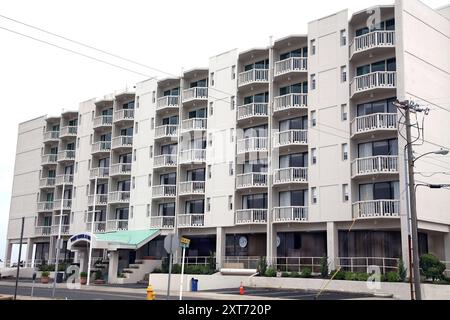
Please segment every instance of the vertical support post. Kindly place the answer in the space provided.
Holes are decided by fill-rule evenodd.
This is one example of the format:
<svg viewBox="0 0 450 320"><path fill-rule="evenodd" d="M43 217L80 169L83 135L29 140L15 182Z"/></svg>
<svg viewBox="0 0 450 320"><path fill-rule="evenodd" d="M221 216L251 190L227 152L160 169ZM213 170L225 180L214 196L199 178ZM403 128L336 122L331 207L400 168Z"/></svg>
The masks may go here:
<svg viewBox="0 0 450 320"><path fill-rule="evenodd" d="M182 255L182 266L180 278L180 289L179 300L182 300L183 285L184 275L185 256L186 247L184 246L183 246Z"/></svg>
<svg viewBox="0 0 450 320"><path fill-rule="evenodd" d="M14 300L16 300L18 288L18 284L20 273L20 264L22 249L23 235L24 231L25 217L22 217L21 232L20 240L19 245L19 252L17 262L17 267L16 278L15 287Z"/></svg>
<svg viewBox="0 0 450 320"><path fill-rule="evenodd" d="M53 298L55 295L56 285L58 273L59 263L59 258L61 246L61 236L62 220L64 208L64 201L65 187L65 183L63 183L62 188L61 204L59 220L58 233L58 235L56 243L56 247L55 268L54 277L53 281L52 296Z"/></svg>
<svg viewBox="0 0 450 320"><path fill-rule="evenodd" d="M93 241L94 230L95 220L96 210L97 182L97 177L95 178L94 187L94 192L93 209L91 221L90 239L89 246L88 264L87 275L87 281L86 285L88 286L90 285L91 271L91 266L92 260L91 262L92 257Z"/></svg>
<svg viewBox="0 0 450 320"><path fill-rule="evenodd" d="M338 240L338 230L337 226L335 222L327 222L327 251L329 270L335 270L336 268L336 260L338 256L339 243Z"/></svg>

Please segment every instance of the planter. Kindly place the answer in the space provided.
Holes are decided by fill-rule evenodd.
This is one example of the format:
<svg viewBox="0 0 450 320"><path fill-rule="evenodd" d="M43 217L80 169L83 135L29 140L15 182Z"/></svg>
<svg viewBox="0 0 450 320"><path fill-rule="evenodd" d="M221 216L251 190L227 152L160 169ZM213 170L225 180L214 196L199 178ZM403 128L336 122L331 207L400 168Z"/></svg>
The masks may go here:
<svg viewBox="0 0 450 320"><path fill-rule="evenodd" d="M86 285L87 281L87 277L80 277L80 284L82 285Z"/></svg>
<svg viewBox="0 0 450 320"><path fill-rule="evenodd" d="M48 276L46 277L42 277L40 278L40 282L43 284L48 284L49 282L49 278Z"/></svg>
<svg viewBox="0 0 450 320"><path fill-rule="evenodd" d="M98 279L94 281L94 284L98 285L102 285L106 284L106 281L102 279Z"/></svg>

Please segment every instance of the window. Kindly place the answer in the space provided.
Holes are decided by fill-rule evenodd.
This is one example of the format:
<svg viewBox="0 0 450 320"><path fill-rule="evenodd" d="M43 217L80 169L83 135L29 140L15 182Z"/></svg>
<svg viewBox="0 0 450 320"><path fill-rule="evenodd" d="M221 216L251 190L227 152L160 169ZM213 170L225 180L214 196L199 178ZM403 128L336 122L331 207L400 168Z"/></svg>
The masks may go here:
<svg viewBox="0 0 450 320"><path fill-rule="evenodd" d="M214 110L213 106L213 102L210 102L209 105L209 115L212 116L213 116Z"/></svg>
<svg viewBox="0 0 450 320"><path fill-rule="evenodd" d="M208 165L208 179L211 179L212 175L212 166L210 165Z"/></svg>
<svg viewBox="0 0 450 320"><path fill-rule="evenodd" d="M310 41L311 53L311 55L315 55L316 53L316 40L314 39Z"/></svg>
<svg viewBox="0 0 450 320"><path fill-rule="evenodd" d="M314 128L317 124L317 116L316 111L311 111L311 124Z"/></svg>
<svg viewBox="0 0 450 320"><path fill-rule="evenodd" d="M152 93L152 103L155 103L156 101L156 93L154 90Z"/></svg>
<svg viewBox="0 0 450 320"><path fill-rule="evenodd" d="M347 67L345 66L341 66L341 81L342 83L347 81Z"/></svg>
<svg viewBox="0 0 450 320"><path fill-rule="evenodd" d="M136 181L134 180L136 180L134 176L132 178L132 188L135 189L136 185Z"/></svg>
<svg viewBox="0 0 450 320"><path fill-rule="evenodd" d="M311 90L315 90L316 88L316 75L314 74L313 73L310 77L311 86Z"/></svg>
<svg viewBox="0 0 450 320"><path fill-rule="evenodd" d="M234 110L235 108L235 96L231 96L230 102L230 106L231 110Z"/></svg>
<svg viewBox="0 0 450 320"><path fill-rule="evenodd" d="M146 207L146 216L149 217L150 217L151 213L151 208L150 204L147 204Z"/></svg>
<svg viewBox="0 0 450 320"><path fill-rule="evenodd" d="M236 77L236 65L233 65L231 68L231 78L233 81Z"/></svg>
<svg viewBox="0 0 450 320"><path fill-rule="evenodd" d="M317 204L318 202L317 188L316 187L312 187L311 190L311 200L312 204Z"/></svg>
<svg viewBox="0 0 450 320"><path fill-rule="evenodd" d="M348 155L348 145L349 144L345 143L344 144L343 143L341 147L342 149L342 159L343 161L347 161L349 156Z"/></svg>
<svg viewBox="0 0 450 320"><path fill-rule="evenodd" d="M399 181L393 181L391 182L385 182L370 184L363 184L359 185L359 201L385 200L396 200L400 199L399 186Z"/></svg>
<svg viewBox="0 0 450 320"><path fill-rule="evenodd" d="M138 150L134 149L133 156L133 161L135 162L137 158L137 151Z"/></svg>
<svg viewBox="0 0 450 320"><path fill-rule="evenodd" d="M150 146L149 149L149 157L152 158L153 158L153 146Z"/></svg>
<svg viewBox="0 0 450 320"><path fill-rule="evenodd" d="M342 104L341 107L341 120L343 121L347 121L348 119L348 115L347 104Z"/></svg>
<svg viewBox="0 0 450 320"><path fill-rule="evenodd" d="M394 103L396 99L392 98L390 99L371 102L357 105L357 116L360 117L369 115L377 113L397 113L397 109Z"/></svg>
<svg viewBox="0 0 450 320"><path fill-rule="evenodd" d="M344 202L348 202L349 200L349 186L348 184L344 184L343 186L342 184L342 188L343 200Z"/></svg>
<svg viewBox="0 0 450 320"><path fill-rule="evenodd" d="M232 176L234 175L234 162L232 161L230 162L229 163L229 175Z"/></svg>
<svg viewBox="0 0 450 320"><path fill-rule="evenodd" d="M308 202L308 194L307 190L297 190L293 191L288 191L280 192L279 195L279 206L282 207L306 207Z"/></svg>
<svg viewBox="0 0 450 320"><path fill-rule="evenodd" d="M215 83L214 78L214 72L211 72L210 75L210 86L214 86Z"/></svg>
<svg viewBox="0 0 450 320"><path fill-rule="evenodd" d="M135 134L139 133L138 132L138 127L139 129L138 122L135 122Z"/></svg>
<svg viewBox="0 0 450 320"><path fill-rule="evenodd" d="M298 153L286 155L281 155L279 158L279 167L280 169L287 168L304 168L308 167L308 153L306 152L304 153Z"/></svg>
<svg viewBox="0 0 450 320"><path fill-rule="evenodd" d="M392 139L388 140L384 140L364 143L358 145L358 158L366 158L376 156L394 156L398 155L398 139Z"/></svg>
<svg viewBox="0 0 450 320"><path fill-rule="evenodd" d="M151 118L151 122L150 123L152 131L153 130L155 126L155 119L153 118Z"/></svg>
<svg viewBox="0 0 450 320"><path fill-rule="evenodd" d="M396 59L394 58L390 58L392 59L383 60L375 62L371 64L364 65L357 67L356 71L356 75L359 76L365 75L371 73L377 72L392 71L396 71Z"/></svg>
<svg viewBox="0 0 450 320"><path fill-rule="evenodd" d="M312 148L311 151L311 162L313 165L317 164L317 150L316 148Z"/></svg>
<svg viewBox="0 0 450 320"><path fill-rule="evenodd" d="M342 46L346 46L347 44L347 40L346 31L345 29L340 31L340 45Z"/></svg>
<svg viewBox="0 0 450 320"><path fill-rule="evenodd" d="M205 169L203 168L198 169L188 170L186 175L187 181L205 181Z"/></svg>
<svg viewBox="0 0 450 320"><path fill-rule="evenodd" d="M204 201L203 199L201 200L194 200L186 201L185 206L185 214L202 214L205 212L204 207Z"/></svg>
<svg viewBox="0 0 450 320"><path fill-rule="evenodd" d="M245 209L267 209L268 202L267 201L267 193L262 193L264 194L256 194L246 195L242 196L242 208Z"/></svg>
<svg viewBox="0 0 450 320"><path fill-rule="evenodd" d="M230 142L234 142L234 128L230 128Z"/></svg>
<svg viewBox="0 0 450 320"><path fill-rule="evenodd" d="M148 186L151 187L152 185L152 174L149 174L148 177Z"/></svg>
<svg viewBox="0 0 450 320"><path fill-rule="evenodd" d="M234 196L230 195L228 197L228 208L230 211L233 210L233 197Z"/></svg>
<svg viewBox="0 0 450 320"><path fill-rule="evenodd" d="M211 199L209 198L207 198L207 202L206 211L209 212L211 211Z"/></svg>

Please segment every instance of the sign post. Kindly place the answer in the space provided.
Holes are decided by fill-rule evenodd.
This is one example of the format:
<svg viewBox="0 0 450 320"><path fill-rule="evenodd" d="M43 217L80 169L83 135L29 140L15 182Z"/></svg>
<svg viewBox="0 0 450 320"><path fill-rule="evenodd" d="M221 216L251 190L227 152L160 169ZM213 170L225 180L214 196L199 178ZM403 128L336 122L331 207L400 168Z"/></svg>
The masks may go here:
<svg viewBox="0 0 450 320"><path fill-rule="evenodd" d="M178 240L175 233L171 234L169 234L165 237L164 242L164 247L168 254L169 252L169 267L168 282L166 300L168 300L170 295L170 286L172 269L172 265L173 253L178 247Z"/></svg>
<svg viewBox="0 0 450 320"><path fill-rule="evenodd" d="M180 283L180 291L179 300L182 300L183 285L184 273L185 258L185 254L186 248L189 248L190 240L186 238L182 237L180 239L180 245L182 248L183 249L182 254L182 265Z"/></svg>

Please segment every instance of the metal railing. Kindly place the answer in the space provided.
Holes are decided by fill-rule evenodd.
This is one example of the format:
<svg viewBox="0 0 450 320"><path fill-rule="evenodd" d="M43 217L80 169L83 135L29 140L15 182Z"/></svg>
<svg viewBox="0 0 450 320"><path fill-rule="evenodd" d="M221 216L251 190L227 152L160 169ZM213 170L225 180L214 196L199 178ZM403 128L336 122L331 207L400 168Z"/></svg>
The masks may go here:
<svg viewBox="0 0 450 320"><path fill-rule="evenodd" d="M308 141L308 130L301 130L295 129L293 130L289 130L275 133L274 142L275 147L279 147L289 145L307 145Z"/></svg>
<svg viewBox="0 0 450 320"><path fill-rule="evenodd" d="M176 185L158 185L152 187L152 196L155 197L160 197L162 198L169 197L171 198L176 196Z"/></svg>
<svg viewBox="0 0 450 320"><path fill-rule="evenodd" d="M37 203L37 211L40 212L45 212L52 211L54 207L53 203L55 202L51 201L42 201Z"/></svg>
<svg viewBox="0 0 450 320"><path fill-rule="evenodd" d="M252 224L266 224L267 222L267 214L268 210L266 209L245 209L243 210L237 210L235 214L235 224L239 225Z"/></svg>
<svg viewBox="0 0 450 320"><path fill-rule="evenodd" d="M274 222L278 223L283 222L304 222L308 221L308 207L296 206L292 206L290 207L277 207L273 209L273 216Z"/></svg>
<svg viewBox="0 0 450 320"><path fill-rule="evenodd" d="M116 164L111 164L109 172L110 176L119 175L130 175L131 173L131 168L132 164L130 163L120 163Z"/></svg>
<svg viewBox="0 0 450 320"><path fill-rule="evenodd" d="M64 174L62 175L57 175L56 178L56 185L69 184L73 184L73 182L74 176L71 174Z"/></svg>
<svg viewBox="0 0 450 320"><path fill-rule="evenodd" d="M45 133L44 131L43 138L44 142L55 140L58 140L60 135L60 132L58 131L46 131Z"/></svg>
<svg viewBox="0 0 450 320"><path fill-rule="evenodd" d="M293 94L282 95L284 96L279 96L274 98L274 112L282 111L282 110L294 108L307 108L307 94L301 93L303 94L297 93L291 93Z"/></svg>
<svg viewBox="0 0 450 320"><path fill-rule="evenodd" d="M353 216L355 219L376 218L388 218L392 217L396 218L400 217L400 200L372 200L370 201L363 201L357 202L353 204Z"/></svg>
<svg viewBox="0 0 450 320"><path fill-rule="evenodd" d="M61 235L68 235L70 232L70 225L61 225ZM51 233L54 235L58 235L59 233L59 225L54 225L53 224Z"/></svg>
<svg viewBox="0 0 450 320"><path fill-rule="evenodd" d="M372 156L374 157L359 158L353 161L351 167L353 177L360 175L364 175L378 173L399 173L398 166L398 156Z"/></svg>
<svg viewBox="0 0 450 320"><path fill-rule="evenodd" d="M260 173L249 173L241 174L237 175L236 180L236 187L239 188L260 187L267 187L267 173L262 172Z"/></svg>
<svg viewBox="0 0 450 320"><path fill-rule="evenodd" d="M107 205L108 201L108 194L99 194L95 195L89 195L88 198L88 205L91 206L94 204L94 198L96 199L95 204L97 206L103 205Z"/></svg>
<svg viewBox="0 0 450 320"><path fill-rule="evenodd" d="M46 154L41 157L41 160L42 164L57 164L58 156L57 154Z"/></svg>
<svg viewBox="0 0 450 320"><path fill-rule="evenodd" d="M191 100L200 99L204 100L208 99L208 88L206 87L193 87L195 88L191 88L184 90L183 91L183 102L186 102Z"/></svg>
<svg viewBox="0 0 450 320"><path fill-rule="evenodd" d="M94 224L94 233L102 233L106 232L106 221L95 221ZM91 230L92 226L92 222L87 222L86 225L86 229L89 233Z"/></svg>
<svg viewBox="0 0 450 320"><path fill-rule="evenodd" d="M350 46L350 56L353 56L353 54L373 48L378 47L395 47L395 31L374 31L354 38L353 42Z"/></svg>
<svg viewBox="0 0 450 320"><path fill-rule="evenodd" d="M57 160L60 161L71 161L75 160L75 150L64 150L59 152L58 153Z"/></svg>
<svg viewBox="0 0 450 320"><path fill-rule="evenodd" d="M180 188L179 193L182 194L204 194L205 192L205 181L188 181L186 182L181 182L180 184Z"/></svg>
<svg viewBox="0 0 450 320"><path fill-rule="evenodd" d="M239 74L238 78L238 82L239 86L242 86L247 84L256 83L254 82L267 83L268 79L269 69L251 69L253 70L246 71Z"/></svg>
<svg viewBox="0 0 450 320"><path fill-rule="evenodd" d="M365 75L357 76L353 79L351 86L352 91L351 93L352 97L355 93L361 92L372 89L381 88L396 88L396 71L381 71L366 74Z"/></svg>
<svg viewBox="0 0 450 320"><path fill-rule="evenodd" d="M400 259L396 258L376 257L336 257L336 267L341 267L343 271L369 273L369 267L374 266L378 266L383 274L392 271L396 272L398 269Z"/></svg>
<svg viewBox="0 0 450 320"><path fill-rule="evenodd" d="M243 269L258 269L258 265L260 258L261 257L251 256L226 256L222 257L222 263L225 269L226 267L231 268L236 269L234 268Z"/></svg>
<svg viewBox="0 0 450 320"><path fill-rule="evenodd" d="M211 257L207 256L186 256L184 260L184 262L185 266L190 265L202 265L206 266L210 264L211 262ZM182 263L182 259L183 258L179 257L176 260L174 257L174 264L180 264ZM166 265L167 263L167 257L165 257L161 260L163 260ZM216 260L214 256L213 259L212 264L216 265Z"/></svg>
<svg viewBox="0 0 450 320"><path fill-rule="evenodd" d="M133 142L133 136L117 136L119 137L114 137L112 140L112 148L125 147L130 147L131 149Z"/></svg>
<svg viewBox="0 0 450 320"><path fill-rule="evenodd" d="M49 177L45 178L41 178L39 184L40 187L54 187L55 185L56 179L53 177Z"/></svg>
<svg viewBox="0 0 450 320"><path fill-rule="evenodd" d="M369 115L358 117L352 120L351 125L351 134L353 135L367 132L377 130L397 130L398 126L397 119L397 113L377 113Z"/></svg>
<svg viewBox="0 0 450 320"><path fill-rule="evenodd" d="M204 226L204 214L180 214L182 215L178 215L178 227L200 227Z"/></svg>
<svg viewBox="0 0 450 320"><path fill-rule="evenodd" d="M155 138L174 137L176 137L178 134L178 125L163 125L155 128Z"/></svg>
<svg viewBox="0 0 450 320"><path fill-rule="evenodd" d="M52 226L36 226L35 229L35 235L38 236L51 236Z"/></svg>
<svg viewBox="0 0 450 320"><path fill-rule="evenodd" d="M155 168L162 167L176 167L177 165L177 155L175 154L166 154L164 155L159 155L154 157L154 161L153 165Z"/></svg>
<svg viewBox="0 0 450 320"><path fill-rule="evenodd" d="M187 119L182 121L182 129L183 131L196 130L206 130L207 128L207 118L190 118L192 119Z"/></svg>
<svg viewBox="0 0 450 320"><path fill-rule="evenodd" d="M56 210L60 210L62 205L63 210L71 210L72 203L72 199L55 199L53 203L53 209Z"/></svg>
<svg viewBox="0 0 450 320"><path fill-rule="evenodd" d="M128 220L111 220L107 221L107 231L124 231L128 230Z"/></svg>
<svg viewBox="0 0 450 320"><path fill-rule="evenodd" d="M237 116L238 120L241 120L253 117L267 117L268 115L268 103L253 103L244 105L238 107L237 112Z"/></svg>
<svg viewBox="0 0 450 320"><path fill-rule="evenodd" d="M64 126L66 127L62 127L60 131L60 137L69 136L76 136L77 134L77 126Z"/></svg>
<svg viewBox="0 0 450 320"><path fill-rule="evenodd" d="M109 176L109 171L110 171L109 167L98 167L96 168L92 168L90 171L90 177L91 179L98 178L108 178Z"/></svg>
<svg viewBox="0 0 450 320"><path fill-rule="evenodd" d="M108 202L119 203L128 203L130 199L130 191L116 191L112 192L109 192L108 197Z"/></svg>
<svg viewBox="0 0 450 320"><path fill-rule="evenodd" d="M179 106L179 96L165 96L157 99L156 110L164 109L165 108L178 108Z"/></svg>
<svg viewBox="0 0 450 320"><path fill-rule="evenodd" d="M237 141L237 152L241 154L244 153L248 152L267 151L268 149L268 138L266 137L252 137L243 139Z"/></svg>
<svg viewBox="0 0 450 320"><path fill-rule="evenodd" d="M103 152L110 152L111 150L111 141L99 141L94 143L93 142L91 151L92 153Z"/></svg>
<svg viewBox="0 0 450 320"><path fill-rule="evenodd" d="M93 121L93 127L96 128L103 127L103 126L107 127L112 126L113 120L113 116L111 115L100 115L102 116L95 117Z"/></svg>
<svg viewBox="0 0 450 320"><path fill-rule="evenodd" d="M280 272L296 272L300 273L306 268L310 269L312 272L316 274L321 272L321 267L322 257L277 257L273 259L274 261L274 268Z"/></svg>
<svg viewBox="0 0 450 320"><path fill-rule="evenodd" d="M114 117L113 121L115 122L125 120L134 120L135 109L122 109L114 112Z"/></svg>
<svg viewBox="0 0 450 320"><path fill-rule="evenodd" d="M191 149L187 150L184 150L180 152L180 163L192 163L205 162L206 160L206 149Z"/></svg>
<svg viewBox="0 0 450 320"><path fill-rule="evenodd" d="M300 167L289 167L287 168L283 168L274 170L274 184L293 183L307 183L308 181L308 168Z"/></svg>
<svg viewBox="0 0 450 320"><path fill-rule="evenodd" d="M150 219L150 227L153 228L170 229L174 228L175 222L175 216L151 216Z"/></svg>
<svg viewBox="0 0 450 320"><path fill-rule="evenodd" d="M307 58L305 57L292 57L287 59L279 61L275 63L275 76L281 75L287 73L294 71L302 71L306 72L307 70Z"/></svg>

